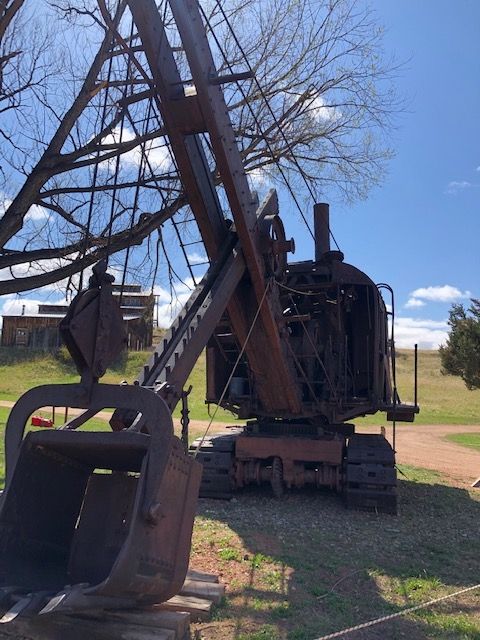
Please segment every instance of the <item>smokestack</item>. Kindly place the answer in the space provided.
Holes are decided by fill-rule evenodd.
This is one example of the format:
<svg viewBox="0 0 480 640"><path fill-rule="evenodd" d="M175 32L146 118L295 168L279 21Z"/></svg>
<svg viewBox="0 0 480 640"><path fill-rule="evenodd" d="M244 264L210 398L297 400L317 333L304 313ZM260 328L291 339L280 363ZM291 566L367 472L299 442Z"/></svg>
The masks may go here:
<svg viewBox="0 0 480 640"><path fill-rule="evenodd" d="M315 247L315 261L319 261L325 253L330 252L330 238L329 215L329 204L325 203L319 203L314 205L314 225Z"/></svg>

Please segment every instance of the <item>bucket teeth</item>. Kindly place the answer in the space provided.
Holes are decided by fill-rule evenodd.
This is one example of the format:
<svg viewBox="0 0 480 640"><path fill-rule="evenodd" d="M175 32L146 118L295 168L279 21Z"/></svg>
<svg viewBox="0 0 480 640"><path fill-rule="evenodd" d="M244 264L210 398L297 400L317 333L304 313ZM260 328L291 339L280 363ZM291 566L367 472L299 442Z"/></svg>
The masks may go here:
<svg viewBox="0 0 480 640"><path fill-rule="evenodd" d="M42 591L40 592L33 593L20 598L3 616L0 620L0 624L5 624L14 621L18 616L27 617L31 617L37 614L44 606L50 594Z"/></svg>
<svg viewBox="0 0 480 640"><path fill-rule="evenodd" d="M44 606L38 611L39 615L43 615L53 613L71 613L86 610L99 610L111 608L133 608L136 603L135 599L127 598L121 598L90 595L88 592L89 585L83 584L79 584L67 588L52 596L46 601L44 601Z"/></svg>
<svg viewBox="0 0 480 640"><path fill-rule="evenodd" d="M45 605L39 612L39 615L42 615L54 612L62 608L63 601L68 597L66 592L55 595Z"/></svg>

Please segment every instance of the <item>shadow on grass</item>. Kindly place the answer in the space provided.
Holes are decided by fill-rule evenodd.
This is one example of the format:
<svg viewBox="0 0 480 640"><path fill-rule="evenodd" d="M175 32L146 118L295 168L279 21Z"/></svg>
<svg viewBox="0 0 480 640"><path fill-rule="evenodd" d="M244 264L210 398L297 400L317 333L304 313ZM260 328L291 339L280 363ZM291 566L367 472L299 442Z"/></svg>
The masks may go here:
<svg viewBox="0 0 480 640"><path fill-rule="evenodd" d="M202 629L202 639L229 637L244 640L308 640L397 611L479 582L480 540L478 534L480 503L471 497L468 491L435 482L435 473L431 482L420 481L429 472L411 470L412 479L399 481L400 513L398 517L346 511L338 497L319 493L293 493L276 502L266 490L246 491L229 503L207 500L200 500L196 537L206 533L205 544L210 546L210 556L216 552L215 525L220 526L219 545L241 546L228 562L218 561L218 569L229 586L226 604L217 611L217 619L230 630L222 636ZM419 640L426 638L480 640L480 624L474 620L480 613L479 593L475 592L458 600L454 599L414 617L403 618L350 634L347 638L372 640L400 638ZM200 560L203 546L201 541L197 549ZM228 530L235 532L228 539Z"/></svg>

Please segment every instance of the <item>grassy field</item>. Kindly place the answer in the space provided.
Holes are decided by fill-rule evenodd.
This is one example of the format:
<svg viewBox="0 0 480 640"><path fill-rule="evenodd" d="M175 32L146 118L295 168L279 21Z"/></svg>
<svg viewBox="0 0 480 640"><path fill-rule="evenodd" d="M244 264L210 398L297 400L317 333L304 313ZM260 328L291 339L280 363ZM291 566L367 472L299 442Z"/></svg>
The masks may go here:
<svg viewBox="0 0 480 640"><path fill-rule="evenodd" d="M480 390L472 391L467 390L462 380L452 376L443 376L440 371L440 361L438 353L434 351L422 351L419 355L419 389L418 394L421 411L416 420L417 424L480 424ZM33 386L50 383L74 382L79 379L74 367L62 351L60 356L38 352L15 350L3 348L0 352L0 400L16 400L20 394ZM204 403L205 391L205 358L201 356L187 384L193 385L193 391L189 397L190 417L196 420L210 420L208 408ZM112 383L118 383L124 379L131 382L150 355L146 352L131 352L108 371L102 381ZM413 401L413 351L399 351L397 358L398 386L402 401ZM385 418L383 413L357 420L358 424L385 424ZM214 419L219 422L232 422L233 418L227 411L219 410Z"/></svg>
<svg viewBox="0 0 480 640"><path fill-rule="evenodd" d="M451 434L447 436L447 439L460 445L475 449L480 451L480 434L470 433L460 433L458 434Z"/></svg>
<svg viewBox="0 0 480 640"><path fill-rule="evenodd" d="M414 421L419 424L480 424L480 390L469 391L461 379L453 376L442 375L439 355L437 351L420 351L418 359L418 400L420 407L420 412ZM409 350L400 350L397 354L397 384L401 400L405 402L413 402L414 395L413 388L413 352ZM386 422L382 413L355 421L359 424L381 424Z"/></svg>
<svg viewBox="0 0 480 640"><path fill-rule="evenodd" d="M79 381L79 376L67 353L62 350L58 355L39 351L0 348L0 400L14 401L23 393L32 387L44 384L75 383ZM192 419L201 420L210 420L209 408L204 403L205 393L205 359L202 355L185 386L192 385L193 390L189 397L189 405ZM102 382L116 384L126 380L131 383L150 356L150 352L129 352L110 368L102 379ZM231 422L233 418L230 413L219 409L216 415L216 420L220 422ZM179 416L179 409L175 415Z"/></svg>

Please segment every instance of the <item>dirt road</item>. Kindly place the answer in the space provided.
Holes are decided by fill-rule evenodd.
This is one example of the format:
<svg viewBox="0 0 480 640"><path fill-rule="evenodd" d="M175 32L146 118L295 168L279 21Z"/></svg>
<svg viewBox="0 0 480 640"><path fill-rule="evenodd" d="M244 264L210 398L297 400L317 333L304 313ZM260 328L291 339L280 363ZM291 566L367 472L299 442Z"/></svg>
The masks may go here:
<svg viewBox="0 0 480 640"><path fill-rule="evenodd" d="M469 485L480 476L480 452L446 440L447 435L457 433L480 433L480 425L401 425L397 426L396 437L397 462L435 470L450 476L462 484ZM208 426L207 422L192 420L190 424L192 432L201 432ZM392 428L387 426L387 437L393 444ZM98 417L108 420L111 414L104 412L99 412ZM223 429L223 426L212 424L211 433ZM0 401L0 406L7 407L13 406L12 402ZM78 410L71 410L70 415L78 413ZM374 429L361 429L369 431ZM376 433L380 428L375 428ZM177 426L178 421L174 420Z"/></svg>
<svg viewBox="0 0 480 640"><path fill-rule="evenodd" d="M480 433L480 426L466 425L399 425L396 430L396 438L397 462L435 470L446 474L464 484L471 485L480 475L480 451L457 444L446 439L446 435L458 433ZM392 428L387 426L387 438L392 442Z"/></svg>

